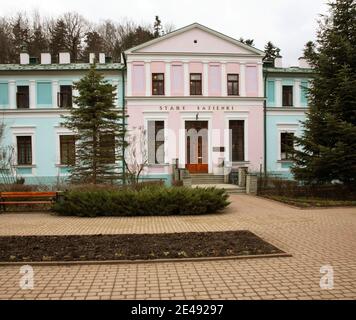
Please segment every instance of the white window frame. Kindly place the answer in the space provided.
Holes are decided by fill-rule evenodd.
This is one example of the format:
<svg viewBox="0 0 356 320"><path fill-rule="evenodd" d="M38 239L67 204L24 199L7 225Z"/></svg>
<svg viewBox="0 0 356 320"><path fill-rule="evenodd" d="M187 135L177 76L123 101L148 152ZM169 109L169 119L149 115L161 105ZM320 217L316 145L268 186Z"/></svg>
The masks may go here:
<svg viewBox="0 0 356 320"><path fill-rule="evenodd" d="M248 163L249 161L249 144L248 146L249 138L249 130L248 132L249 124L249 112L237 112L233 113L226 113L225 116L225 131L224 135L225 147L225 163L233 164L232 160L232 156L230 148L230 137L229 124L230 120L237 120L244 121L244 156L245 160L241 163ZM234 162L236 163L240 163L241 162Z"/></svg>
<svg viewBox="0 0 356 320"><path fill-rule="evenodd" d="M299 128L299 124L295 123L284 123L286 124L279 123L281 124L277 124L277 134L278 132L277 141L277 158L278 170L281 171L289 171L289 168L282 168L282 162L291 162L293 161L286 160L282 160L281 157L281 134L284 133L293 133L295 137L296 136Z"/></svg>
<svg viewBox="0 0 356 320"><path fill-rule="evenodd" d="M14 147L14 165L18 168L31 168L32 170L31 174L22 174L22 176L35 176L36 174L36 141L35 136L36 130L36 126L10 126L12 144ZM21 137L19 136L30 136L31 138L32 165L18 165L17 160L18 156L17 152L18 150L17 141L17 137Z"/></svg>
<svg viewBox="0 0 356 320"><path fill-rule="evenodd" d="M160 113L156 113L152 112L153 113L146 113L144 116L144 129L146 133L148 133L148 122L151 121L163 121L164 123L164 164L148 163L149 168L150 167L157 166L164 166L169 164L168 151L168 125L167 127L168 121L168 115ZM148 156L148 134L147 134L145 139L146 139L145 144L146 142L147 154Z"/></svg>
<svg viewBox="0 0 356 320"><path fill-rule="evenodd" d="M58 126L55 126L55 138L56 136L55 143L56 154L55 159L55 167L57 167L57 175L60 176L67 176L70 174L68 173L62 173L60 172L60 168L65 168L69 167L66 165L62 165L60 162L60 136L69 135L74 135L76 134L72 131L66 128Z"/></svg>

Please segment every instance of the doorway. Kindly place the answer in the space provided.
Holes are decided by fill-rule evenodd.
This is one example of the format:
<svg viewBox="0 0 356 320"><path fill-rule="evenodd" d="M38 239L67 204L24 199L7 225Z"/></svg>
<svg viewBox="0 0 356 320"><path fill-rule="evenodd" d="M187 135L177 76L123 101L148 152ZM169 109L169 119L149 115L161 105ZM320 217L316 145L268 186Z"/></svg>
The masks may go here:
<svg viewBox="0 0 356 320"><path fill-rule="evenodd" d="M193 174L197 174L208 173L208 121L185 121L186 139L186 168L189 172Z"/></svg>

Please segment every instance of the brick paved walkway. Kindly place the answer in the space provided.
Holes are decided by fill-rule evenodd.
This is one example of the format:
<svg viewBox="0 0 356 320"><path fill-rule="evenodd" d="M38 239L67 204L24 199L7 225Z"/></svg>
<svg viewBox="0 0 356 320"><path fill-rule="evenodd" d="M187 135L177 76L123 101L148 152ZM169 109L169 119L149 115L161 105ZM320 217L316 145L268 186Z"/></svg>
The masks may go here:
<svg viewBox="0 0 356 320"><path fill-rule="evenodd" d="M0 235L92 234L101 233L146 233L191 231L250 230L285 251L292 254L292 258L273 258L253 260L240 260L205 262L155 263L139 264L60 266L34 266L35 277L33 290L21 290L19 286L20 275L18 266L0 267L0 298L73 299L250 299L356 299L356 208L343 208L308 210L299 210L268 200L243 195L230 197L234 201L225 214L201 217L153 217L131 218L99 218L95 219L51 216L47 214L0 214ZM334 290L321 290L319 284L321 275L319 268L324 265L331 265L334 270Z"/></svg>

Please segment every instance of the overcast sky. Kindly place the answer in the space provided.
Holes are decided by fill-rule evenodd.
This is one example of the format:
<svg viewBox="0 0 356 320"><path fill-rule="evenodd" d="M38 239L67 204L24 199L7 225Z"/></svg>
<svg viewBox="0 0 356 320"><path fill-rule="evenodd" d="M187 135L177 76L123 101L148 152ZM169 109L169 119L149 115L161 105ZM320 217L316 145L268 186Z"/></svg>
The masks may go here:
<svg viewBox="0 0 356 320"><path fill-rule="evenodd" d="M177 28L196 22L200 23L237 39L241 37L255 39L255 47L262 49L267 41L271 40L275 45L280 46L285 66L297 64L297 59L301 56L304 45L307 41L315 39L318 18L320 14L327 12L326 0L55 0L0 0L0 16L11 15L19 11L26 11L30 14L37 9L41 14L54 16L69 11L76 11L92 21L98 22L107 19L118 20L128 18L140 23L151 23L158 14L163 24L172 24Z"/></svg>

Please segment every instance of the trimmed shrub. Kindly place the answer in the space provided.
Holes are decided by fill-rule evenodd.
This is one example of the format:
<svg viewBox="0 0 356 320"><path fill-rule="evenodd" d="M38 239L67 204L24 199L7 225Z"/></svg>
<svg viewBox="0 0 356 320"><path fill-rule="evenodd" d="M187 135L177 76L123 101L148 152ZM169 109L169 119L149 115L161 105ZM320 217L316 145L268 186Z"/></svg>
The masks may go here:
<svg viewBox="0 0 356 320"><path fill-rule="evenodd" d="M180 215L201 215L215 213L223 209L229 205L228 196L225 190L212 188L195 188L175 187L151 186L137 190L130 188L125 188L116 191L110 190L84 191L74 190L65 192L62 199L54 205L53 210L60 215L89 217L104 216L157 216Z"/></svg>

